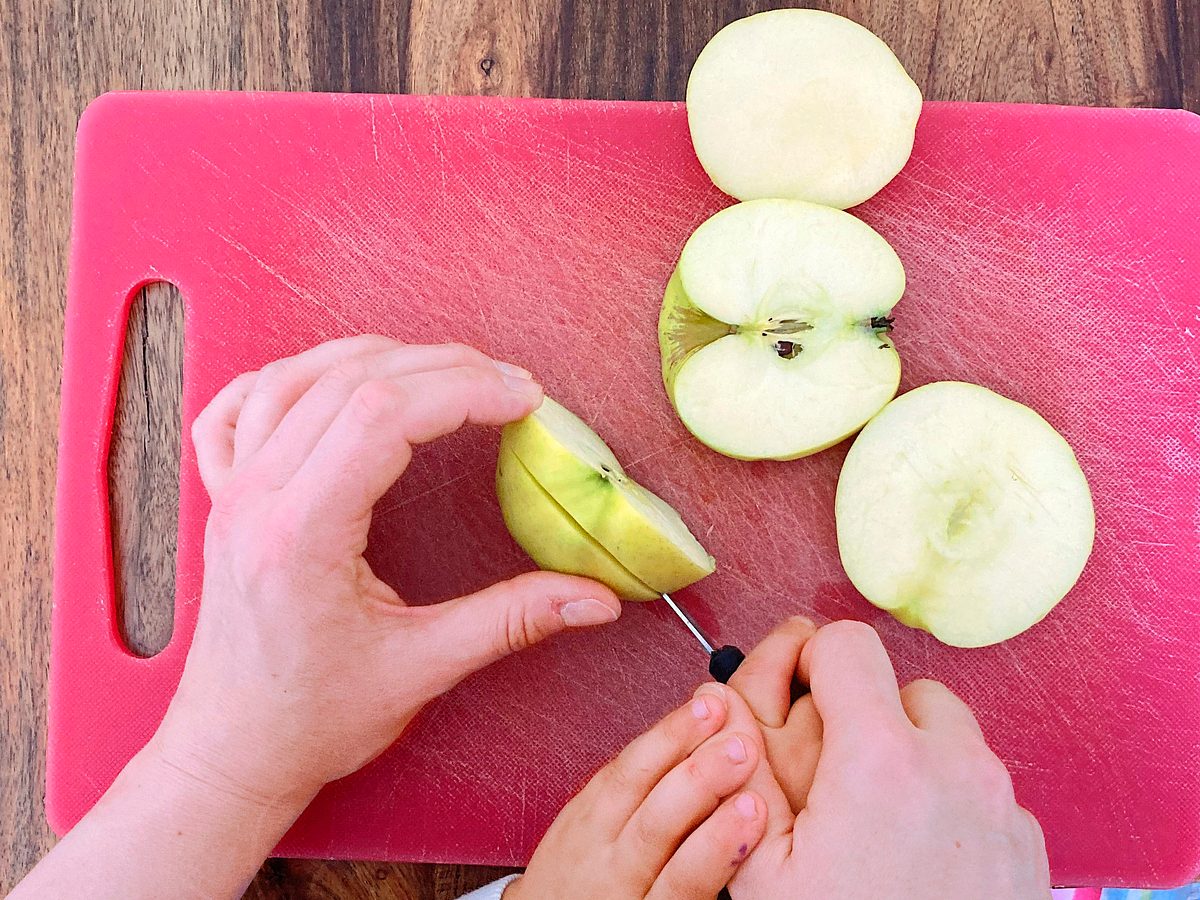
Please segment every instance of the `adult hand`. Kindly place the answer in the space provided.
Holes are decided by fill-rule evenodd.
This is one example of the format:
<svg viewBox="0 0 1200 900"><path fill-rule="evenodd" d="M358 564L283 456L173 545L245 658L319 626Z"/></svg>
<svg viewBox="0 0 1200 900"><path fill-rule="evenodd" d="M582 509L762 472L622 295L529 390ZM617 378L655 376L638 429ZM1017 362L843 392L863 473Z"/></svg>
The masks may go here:
<svg viewBox="0 0 1200 900"><path fill-rule="evenodd" d="M539 406L543 393L527 372L460 345L411 346L378 336L359 336L324 344L233 380L196 419L192 431L200 473L213 502L205 538L203 602L182 681L154 745L171 764L227 791L269 798L308 798L325 783L356 770L392 743L421 707L473 671L565 628L611 623L620 615L620 603L609 589L585 579L548 573L527 574L477 593L433 606L410 607L373 573L363 557L373 505L407 468L415 445L431 441L468 424L498 426L525 416Z"/></svg>
<svg viewBox="0 0 1200 900"><path fill-rule="evenodd" d="M734 899L867 898L883 892L900 900L984 896L998 900L1029 900L1050 895L1048 864L1041 830L1034 817L1016 803L1008 771L987 746L977 721L964 703L940 683L919 680L899 690L889 658L873 629L856 622L837 622L814 632L802 621L791 621L772 634L747 659L730 685L743 693L765 730L768 759L787 786L765 787L753 777L768 806L767 835L734 878L730 891ZM789 708L786 691L794 671L811 687L811 695ZM788 759L789 737L795 754Z"/></svg>

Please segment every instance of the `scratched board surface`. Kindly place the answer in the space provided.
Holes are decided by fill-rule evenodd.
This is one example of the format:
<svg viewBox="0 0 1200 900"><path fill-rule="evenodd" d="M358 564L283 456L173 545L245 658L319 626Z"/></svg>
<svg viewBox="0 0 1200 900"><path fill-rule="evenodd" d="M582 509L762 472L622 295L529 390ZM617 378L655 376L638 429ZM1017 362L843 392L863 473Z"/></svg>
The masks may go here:
<svg viewBox="0 0 1200 900"><path fill-rule="evenodd" d="M975 381L1035 407L1069 438L1094 489L1098 520L1096 549L1078 588L1038 627L993 649L955 650L893 621L858 597L840 569L834 541L833 493L844 446L796 463L747 463L721 458L691 440L673 415L659 382L655 329L662 289L685 238L728 199L709 184L690 150L683 107L674 104L328 95L120 94L103 97L86 112L79 132L61 436L47 813L60 833L77 821L153 731L178 679L200 598L202 531L208 508L189 445L183 448L175 637L149 661L126 654L116 638L104 471L126 312L139 285L161 278L178 284L186 301L184 431L201 408L235 374L333 337L371 330L414 341L462 340L535 370L552 394L592 422L638 479L673 503L719 560L719 571L681 597L718 639L750 646L786 614L862 619L877 626L903 678L937 677L965 696L1014 777L1019 799L1043 820L1056 882L1165 885L1200 871L1200 603L1195 582L1200 522L1198 397L1200 120L1183 113L929 103L908 168L858 213L892 242L908 270L908 289L895 314L906 389L938 378ZM498 664L431 705L399 743L370 767L324 791L279 847L279 854L520 864L567 797L602 763L703 679L705 662L682 628L653 606L631 606L618 624L595 634L567 636ZM505 532L491 489L497 434L474 428L419 451L409 473L378 507L368 556L382 577L415 604L456 596L530 567Z"/></svg>

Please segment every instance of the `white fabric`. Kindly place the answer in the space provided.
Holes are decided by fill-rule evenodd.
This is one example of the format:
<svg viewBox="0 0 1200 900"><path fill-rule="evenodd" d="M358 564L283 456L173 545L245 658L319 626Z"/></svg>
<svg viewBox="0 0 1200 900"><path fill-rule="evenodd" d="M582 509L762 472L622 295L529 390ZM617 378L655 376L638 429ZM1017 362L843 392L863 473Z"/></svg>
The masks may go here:
<svg viewBox="0 0 1200 900"><path fill-rule="evenodd" d="M478 889L460 898L460 900L500 900L507 885L520 876L518 875L510 875Z"/></svg>

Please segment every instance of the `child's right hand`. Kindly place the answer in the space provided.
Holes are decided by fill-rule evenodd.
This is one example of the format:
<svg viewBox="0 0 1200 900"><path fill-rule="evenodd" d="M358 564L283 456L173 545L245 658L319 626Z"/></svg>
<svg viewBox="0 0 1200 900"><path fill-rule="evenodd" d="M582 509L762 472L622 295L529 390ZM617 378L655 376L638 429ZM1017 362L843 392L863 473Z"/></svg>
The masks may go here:
<svg viewBox="0 0 1200 900"><path fill-rule="evenodd" d="M711 900L725 886L740 863L761 839L766 825L766 805L757 793L741 790L762 759L761 741L748 710L734 693L713 683L700 686L693 698L634 741L596 775L562 811L540 843L524 875L506 889L504 900L541 900L548 897L673 900ZM731 712L729 702L740 706Z"/></svg>

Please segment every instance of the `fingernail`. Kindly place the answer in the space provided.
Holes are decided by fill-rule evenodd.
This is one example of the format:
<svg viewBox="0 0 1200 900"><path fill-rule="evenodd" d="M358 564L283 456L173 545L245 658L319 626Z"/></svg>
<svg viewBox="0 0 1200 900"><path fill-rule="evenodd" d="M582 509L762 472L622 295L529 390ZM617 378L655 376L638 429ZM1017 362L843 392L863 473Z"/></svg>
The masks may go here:
<svg viewBox="0 0 1200 900"><path fill-rule="evenodd" d="M571 601L563 605L559 611L559 615L564 623L570 627L597 625L614 621L620 616L618 611L596 599L585 598Z"/></svg>
<svg viewBox="0 0 1200 900"><path fill-rule="evenodd" d="M704 698L698 698L691 701L690 708L694 717L699 720L708 719L714 712Z"/></svg>
<svg viewBox="0 0 1200 900"><path fill-rule="evenodd" d="M755 820L758 816L757 802L754 796L748 793L742 793L737 796L734 801L734 808L745 820Z"/></svg>
<svg viewBox="0 0 1200 900"><path fill-rule="evenodd" d="M724 702L725 694L724 695L725 687L715 682L705 682L697 688L694 694L695 697L706 695L717 698Z"/></svg>
<svg viewBox="0 0 1200 900"><path fill-rule="evenodd" d="M724 749L728 759L732 762L737 763L741 763L746 761L748 757L747 749L741 738L735 735L726 740L724 745Z"/></svg>
<svg viewBox="0 0 1200 900"><path fill-rule="evenodd" d="M530 379L507 375L503 375L503 381L507 388L515 392L531 399L536 399L542 397L542 391L541 387Z"/></svg>
<svg viewBox="0 0 1200 900"><path fill-rule="evenodd" d="M797 625L805 626L810 628L815 627L815 622L811 619L805 616L799 615L791 616L791 622Z"/></svg>
<svg viewBox="0 0 1200 900"><path fill-rule="evenodd" d="M523 379L532 379L532 373L525 369L505 362L498 361L494 361L494 365L505 375L512 376Z"/></svg>

